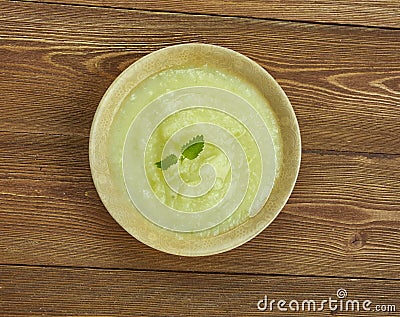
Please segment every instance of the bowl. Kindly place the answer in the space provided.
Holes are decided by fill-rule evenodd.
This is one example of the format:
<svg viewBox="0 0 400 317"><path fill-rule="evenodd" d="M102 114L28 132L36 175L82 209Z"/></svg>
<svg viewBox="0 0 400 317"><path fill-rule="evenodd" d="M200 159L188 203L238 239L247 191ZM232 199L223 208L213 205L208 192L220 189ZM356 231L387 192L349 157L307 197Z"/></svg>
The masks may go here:
<svg viewBox="0 0 400 317"><path fill-rule="evenodd" d="M202 256L220 253L237 247L259 234L275 219L286 203L294 187L300 167L301 151L300 131L294 111L284 91L268 72L254 61L235 51L215 45L194 43L170 46L151 53L136 61L118 76L105 93L94 116L90 134L89 159L94 184L104 205L113 218L131 235L148 246L164 252L185 256Z"/></svg>

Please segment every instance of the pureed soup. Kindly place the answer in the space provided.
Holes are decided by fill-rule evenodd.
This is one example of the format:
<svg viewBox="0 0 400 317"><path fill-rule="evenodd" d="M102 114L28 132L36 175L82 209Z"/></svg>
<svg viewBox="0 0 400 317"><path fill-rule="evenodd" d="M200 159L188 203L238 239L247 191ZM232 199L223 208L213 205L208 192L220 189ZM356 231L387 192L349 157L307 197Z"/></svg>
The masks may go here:
<svg viewBox="0 0 400 317"><path fill-rule="evenodd" d="M110 132L109 156L116 175L124 182L131 201L142 215L162 229L176 232L182 239L182 234L201 237L217 236L238 226L257 214L268 198L276 178L279 174L282 151L278 124L270 105L255 87L237 75L219 70L207 65L198 67L170 68L149 77L136 86L124 100L114 118Z"/></svg>

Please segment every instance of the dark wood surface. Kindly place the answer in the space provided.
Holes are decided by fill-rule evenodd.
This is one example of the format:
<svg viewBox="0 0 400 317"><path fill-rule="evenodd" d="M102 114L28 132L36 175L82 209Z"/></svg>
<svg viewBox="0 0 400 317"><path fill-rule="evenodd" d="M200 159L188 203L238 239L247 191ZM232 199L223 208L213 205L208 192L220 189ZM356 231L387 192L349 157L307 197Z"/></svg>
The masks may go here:
<svg viewBox="0 0 400 317"><path fill-rule="evenodd" d="M299 21L306 21L312 23L329 23L351 25L375 26L392 28L396 28L400 27L400 6L398 0L316 0L312 1L296 0L248 0L244 1L240 0L232 0L228 1L222 0L187 0L183 1L179 0L143 0L139 1L119 0L45 0L46 3L65 3L81 5L102 6L117 8L124 8L156 11L190 13L217 15L226 16L263 18L280 20Z"/></svg>
<svg viewBox="0 0 400 317"><path fill-rule="evenodd" d="M0 240L0 259L3 264L58 265L94 267L175 270L190 271L252 273L361 277L400 278L400 245L399 226L400 158L326 153L318 151L305 151L298 181L287 206L270 227L252 241L237 249L220 255L206 258L179 258L152 250L133 239L118 226L102 205L92 184L87 158L87 137L78 136L3 132L0 137L3 146L0 169L2 191L0 195L0 221L3 225L3 234Z"/></svg>
<svg viewBox="0 0 400 317"><path fill-rule="evenodd" d="M6 3L2 3L2 17L0 28L2 39L0 64L2 68L0 102L5 105L1 108L2 130L68 134L88 135L93 114L104 92L119 73L138 58L159 48L178 43L199 42L219 44L236 50L252 58L266 68L278 81L286 91L297 113L302 134L304 149L311 149L393 154L400 154L398 138L400 131L399 95L400 73L399 51L400 45L400 31L392 30L313 25L303 23L281 22L176 14L160 14L111 9L26 3Z"/></svg>
<svg viewBox="0 0 400 317"><path fill-rule="evenodd" d="M314 296L315 300L333 295L342 286L356 299L369 299L377 304L396 304L400 312L400 53L399 4L395 1L346 1L349 14L333 18L327 1L310 14L296 1L290 1L287 10L277 10L281 2L271 1L270 8L229 2L225 10L218 9L219 1L202 2L186 1L180 7L173 1L151 2L104 1L100 3L68 0L67 4L0 1L0 316L252 316L257 315L256 302L264 295L294 299ZM160 253L138 242L116 224L101 203L92 183L88 161L88 139L91 122L98 103L108 86L123 69L147 53L169 45L190 42L203 42L226 46L249 56L266 68L277 80L288 94L299 120L303 141L302 167L296 187L287 205L275 221L255 239L232 251L216 256L201 258L184 258ZM335 25L346 18L348 26ZM353 316L338 311L337 316ZM344 10L345 3L339 2L338 7ZM377 9L386 4L387 11ZM367 27L349 26L361 23ZM374 312L379 316L394 315ZM218 15L239 15L247 18ZM357 316L372 315L360 312Z"/></svg>
<svg viewBox="0 0 400 317"><path fill-rule="evenodd" d="M267 294L272 299L289 299L291 295L296 300L312 299L316 301L328 300L329 297L336 298L336 289L345 288L349 297L360 302L367 300L372 301L371 309L377 305L392 305L392 296L400 297L400 281L337 279L314 277L289 277L256 275L203 274L195 273L139 271L74 268L36 267L24 267L2 266L0 272L2 278L0 294L16 305L5 305L2 314L17 316L71 316L71 311L76 316L229 316L269 316L272 312L258 310L257 303ZM294 316L321 316L321 312L296 312ZM381 315L375 312L363 311L356 314L359 316ZM345 312L332 315L347 316L354 316L354 312ZM299 293L294 295L293 290Z"/></svg>

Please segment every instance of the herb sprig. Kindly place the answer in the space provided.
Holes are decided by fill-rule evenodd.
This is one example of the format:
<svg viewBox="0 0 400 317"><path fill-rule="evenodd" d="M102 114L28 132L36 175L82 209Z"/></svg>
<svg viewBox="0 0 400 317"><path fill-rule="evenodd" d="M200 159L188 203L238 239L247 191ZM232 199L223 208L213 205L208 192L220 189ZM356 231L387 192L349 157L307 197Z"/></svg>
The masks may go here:
<svg viewBox="0 0 400 317"><path fill-rule="evenodd" d="M201 152L203 151L204 147L204 135L198 135L194 137L181 147L181 153L179 159L180 163L185 159L192 160L198 157ZM156 166L162 170L166 170L170 167L178 162L178 157L174 154L170 154L161 161L155 163Z"/></svg>

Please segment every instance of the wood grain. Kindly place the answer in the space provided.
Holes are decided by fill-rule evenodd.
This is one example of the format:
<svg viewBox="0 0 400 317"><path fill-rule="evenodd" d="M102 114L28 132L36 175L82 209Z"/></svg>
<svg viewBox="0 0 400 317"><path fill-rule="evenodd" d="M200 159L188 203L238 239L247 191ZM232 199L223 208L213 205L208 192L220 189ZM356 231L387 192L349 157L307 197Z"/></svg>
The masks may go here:
<svg viewBox="0 0 400 317"><path fill-rule="evenodd" d="M400 182L400 157L394 156L388 158L380 156L334 155L314 152L304 153L299 179L287 206L274 222L265 231L252 241L239 248L224 254L203 258L183 258L160 253L145 246L126 233L108 214L98 197L91 181L87 152L87 138L73 135L60 135L2 132L0 136L1 144L7 145L0 148L0 264L51 265L69 266L218 272L363 277L376 277L400 279Z"/></svg>
<svg viewBox="0 0 400 317"><path fill-rule="evenodd" d="M51 0L46 3L0 2L0 316L251 316L267 314L257 312L256 303L265 295L271 298L320 300L335 296L337 289L346 288L350 299L371 300L373 304L394 305L400 310L400 107L400 29L399 12L399 2L392 0L312 1L221 1L131 1ZM121 71L147 53L169 45L190 42L202 42L222 45L246 54L266 68L284 88L292 102L300 122L304 153L298 182L289 202L276 220L256 238L233 251L206 258L183 258L161 253L142 244L125 232L111 217L102 204L92 183L88 161L88 138L92 117L105 90ZM395 316L387 313L357 312L357 316ZM329 25L323 23L375 26L370 28ZM330 315L355 316L354 312L326 312ZM320 312L302 312L295 316L321 316ZM264 19L309 21L313 23L268 21ZM217 15L249 16L263 19L224 17ZM187 12L192 14L170 13L157 11ZM75 5L50 4L61 2Z"/></svg>
<svg viewBox="0 0 400 317"><path fill-rule="evenodd" d="M195 271L278 274L399 278L399 217L399 146L399 66L397 56L399 45L398 31L310 25L292 23L257 21L246 19L143 13L121 10L64 6L2 2L1 6L0 83L1 153L0 157L1 193L0 215L1 219L0 260L3 264L28 264ZM152 50L171 44L200 41L225 45L246 54L270 70L286 90L297 112L301 127L305 152L299 180L289 203L275 222L255 240L232 252L204 259L185 259L165 255L144 246L132 238L117 225L102 206L91 181L87 155L88 135L93 114L104 91L116 76L131 63ZM332 151L347 151L340 155Z"/></svg>
<svg viewBox="0 0 400 317"><path fill-rule="evenodd" d="M121 270L105 270L58 268L45 268L2 266L0 270L1 277L0 286L0 303L2 307L1 316L150 316L261 316L269 314L286 315L275 306L272 311L258 311L257 302L267 296L269 300L287 300L287 307L290 300L297 300L301 304L303 300L314 300L319 303L330 298L337 299L336 291L341 288L346 290L348 295L346 299L360 301L360 307L365 300L371 300L371 309L375 309L376 305L394 305L398 312L400 305L400 281L283 277L270 277L255 275L198 274L194 273L136 272ZM324 315L351 316L395 316L396 313L380 313L362 310L359 312L345 311L345 303L343 311L331 311L325 304ZM306 305L304 311L292 312L296 316L321 316L321 312L309 311Z"/></svg>
<svg viewBox="0 0 400 317"><path fill-rule="evenodd" d="M236 50L249 56L266 68L278 81L286 91L297 113L302 134L304 150L312 149L374 153L400 154L398 143L400 132L400 66L399 61L400 31L300 24L294 23L260 21L247 19L195 16L176 14L157 14L99 8L76 7L30 3L13 3L1 2L0 39L0 105L1 131L33 132L87 136L95 109L107 87L123 69L143 55L167 45L197 41L222 45Z"/></svg>
<svg viewBox="0 0 400 317"><path fill-rule="evenodd" d="M104 0L100 1L90 0L51 0L49 2L77 4L81 5L106 6L117 8L123 8L138 9L156 11L167 11L221 15L225 16L229 15L233 16L302 21L324 23L333 23L357 25L400 28L400 5L398 1L394 0L338 0L334 1L326 0L305 1L297 0L282 1L278 0L248 0L244 1L236 0L227 1L221 0L187 0L183 1L179 0L143 0L139 1L119 0Z"/></svg>

